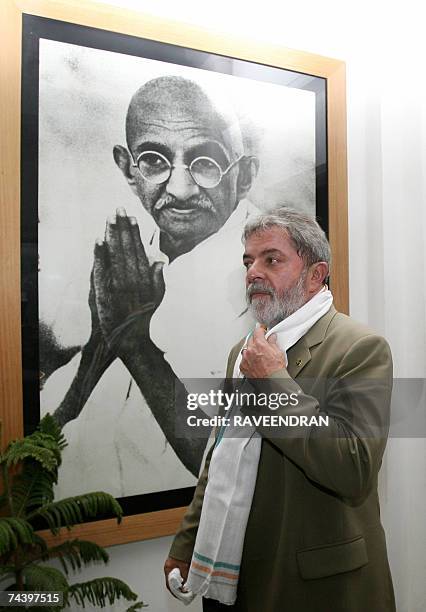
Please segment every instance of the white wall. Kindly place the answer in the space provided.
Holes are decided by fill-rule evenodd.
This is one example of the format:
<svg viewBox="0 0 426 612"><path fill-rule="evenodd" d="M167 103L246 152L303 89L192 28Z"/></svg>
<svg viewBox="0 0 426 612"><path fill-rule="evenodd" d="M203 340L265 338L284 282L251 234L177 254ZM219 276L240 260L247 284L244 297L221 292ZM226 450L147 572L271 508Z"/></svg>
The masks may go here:
<svg viewBox="0 0 426 612"><path fill-rule="evenodd" d="M347 64L349 191L350 289L351 315L375 328L389 339L394 353L396 376L425 377L426 361L425 257L426 249L425 170L426 142L424 61L426 57L424 41L424 23L418 2L354 2L301 0L290 5L269 0L251 5L243 0L216 0L212 2L161 0L109 0L110 4L129 8L222 31L226 34L267 41L344 60ZM426 445L424 440L391 440L381 475L381 499L399 612L423 612L426 608L425 570L426 566ZM124 577L149 604L151 612L170 612L181 609L162 589L162 564L168 550L170 538L156 540L112 548L108 574ZM200 610L199 604L193 604L190 610Z"/></svg>

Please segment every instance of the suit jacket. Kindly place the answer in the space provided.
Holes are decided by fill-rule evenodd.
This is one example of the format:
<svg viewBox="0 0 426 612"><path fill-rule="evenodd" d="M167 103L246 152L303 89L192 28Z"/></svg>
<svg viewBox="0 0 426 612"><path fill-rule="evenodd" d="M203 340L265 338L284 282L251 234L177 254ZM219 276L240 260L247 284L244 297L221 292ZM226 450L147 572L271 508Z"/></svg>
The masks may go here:
<svg viewBox="0 0 426 612"><path fill-rule="evenodd" d="M288 352L288 367L265 379L250 381L256 391L298 393L298 405L280 408L274 414L317 415L329 415L329 427L302 427L286 428L286 435L278 435L266 427L257 427L263 439L254 496L246 531L235 610L239 612L394 612L395 604L378 501L377 478L386 441L392 381L392 361L389 347L384 338L332 308ZM170 556L185 561L191 561L207 479L211 448L193 498L170 550ZM230 351L227 375L231 379L235 361L242 346L242 341ZM243 408L247 415L254 409Z"/></svg>

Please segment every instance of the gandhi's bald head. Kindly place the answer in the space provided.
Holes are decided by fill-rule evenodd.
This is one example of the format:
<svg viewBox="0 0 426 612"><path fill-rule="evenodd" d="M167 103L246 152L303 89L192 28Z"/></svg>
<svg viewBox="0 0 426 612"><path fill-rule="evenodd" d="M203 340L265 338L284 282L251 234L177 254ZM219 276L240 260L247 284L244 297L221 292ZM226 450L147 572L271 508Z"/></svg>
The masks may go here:
<svg viewBox="0 0 426 612"><path fill-rule="evenodd" d="M150 80L138 89L132 97L128 109L126 119L126 136L128 145L130 149L138 135L146 129L146 125L155 122L162 124L167 123L175 126L176 132L187 126L208 131L223 143L229 150L233 158L243 154L243 142L238 119L230 108L226 108L223 102L213 101L199 85L193 81L179 76L165 76Z"/></svg>

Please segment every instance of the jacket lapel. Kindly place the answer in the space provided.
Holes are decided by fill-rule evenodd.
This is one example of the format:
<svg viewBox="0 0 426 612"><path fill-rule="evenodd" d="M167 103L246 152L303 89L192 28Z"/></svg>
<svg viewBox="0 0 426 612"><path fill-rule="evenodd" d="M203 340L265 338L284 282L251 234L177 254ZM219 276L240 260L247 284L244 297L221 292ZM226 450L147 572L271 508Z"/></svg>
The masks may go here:
<svg viewBox="0 0 426 612"><path fill-rule="evenodd" d="M307 364L311 359L311 354L309 345L306 342L305 338L303 337L292 347L287 351L287 355L288 361L287 369L289 374L292 378L296 378L301 371Z"/></svg>
<svg viewBox="0 0 426 612"><path fill-rule="evenodd" d="M288 363L287 370L292 378L296 378L308 363L311 359L311 348L319 344L323 341L330 323L337 312L333 305L332 305L329 311L315 323L311 329L292 347L287 351Z"/></svg>

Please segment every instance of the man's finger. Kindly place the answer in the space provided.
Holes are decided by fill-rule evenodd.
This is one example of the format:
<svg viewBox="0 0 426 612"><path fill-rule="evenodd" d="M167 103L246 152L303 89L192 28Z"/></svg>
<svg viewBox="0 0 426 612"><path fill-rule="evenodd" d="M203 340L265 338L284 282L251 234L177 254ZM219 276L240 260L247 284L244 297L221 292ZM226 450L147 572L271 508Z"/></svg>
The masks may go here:
<svg viewBox="0 0 426 612"><path fill-rule="evenodd" d="M98 312L103 312L108 309L108 300L110 288L109 259L107 247L101 240L97 240L95 244L94 253L94 262L92 275L94 294L96 304Z"/></svg>
<svg viewBox="0 0 426 612"><path fill-rule="evenodd" d="M116 216L107 218L105 234L105 242L107 246L110 262L111 278L114 288L118 290L120 289L122 282L126 277L126 268L124 256L119 235Z"/></svg>
<svg viewBox="0 0 426 612"><path fill-rule="evenodd" d="M91 277L91 281L96 287L96 281L99 277L98 275L104 271L107 271L110 265L108 250L105 244L101 239L97 239L95 243L94 250L94 264L92 273Z"/></svg>
<svg viewBox="0 0 426 612"><path fill-rule="evenodd" d="M89 306L91 313L92 329L99 327L99 319L97 309L95 289L94 280L94 273L93 267L90 276L90 287L88 301Z"/></svg>
<svg viewBox="0 0 426 612"><path fill-rule="evenodd" d="M266 340L268 343L277 345L277 334L275 333L273 334L271 334Z"/></svg>
<svg viewBox="0 0 426 612"><path fill-rule="evenodd" d="M242 361L240 363L239 369L242 374L245 374L246 372L246 362L243 358Z"/></svg>
<svg viewBox="0 0 426 612"><path fill-rule="evenodd" d="M152 267L153 296L153 300L156 304L160 304L164 296L165 290L165 286L163 272L164 262L155 262Z"/></svg>
<svg viewBox="0 0 426 612"><path fill-rule="evenodd" d="M150 265L141 239L139 227L135 217L130 217L129 220L134 245L141 283L141 288L145 296L145 299L152 299L151 292L151 281L149 271Z"/></svg>
<svg viewBox="0 0 426 612"><path fill-rule="evenodd" d="M266 342L265 338L266 330L265 326L260 325L256 328L254 332L253 337L254 342L262 342L262 343Z"/></svg>
<svg viewBox="0 0 426 612"><path fill-rule="evenodd" d="M124 208L118 208L116 218L117 232L119 241L120 241L124 264L128 274L130 277L130 281L136 284L138 283L139 272L137 263L137 259L131 227L129 219Z"/></svg>
<svg viewBox="0 0 426 612"><path fill-rule="evenodd" d="M88 302L90 307L95 307L94 301L95 299L94 276L93 267L90 276L90 285ZM95 250L96 248L96 243L95 245Z"/></svg>

